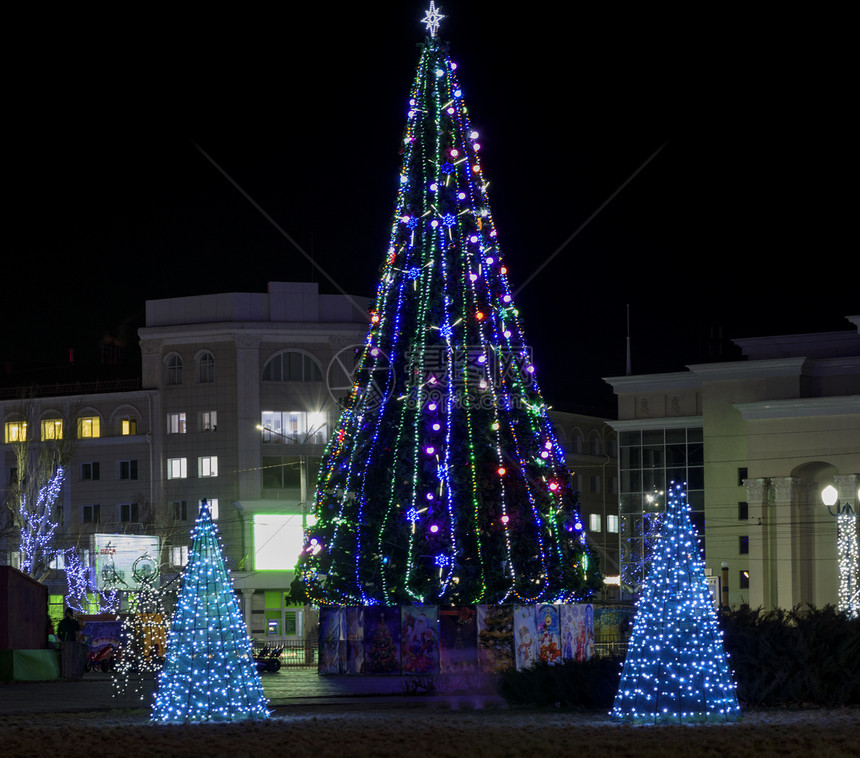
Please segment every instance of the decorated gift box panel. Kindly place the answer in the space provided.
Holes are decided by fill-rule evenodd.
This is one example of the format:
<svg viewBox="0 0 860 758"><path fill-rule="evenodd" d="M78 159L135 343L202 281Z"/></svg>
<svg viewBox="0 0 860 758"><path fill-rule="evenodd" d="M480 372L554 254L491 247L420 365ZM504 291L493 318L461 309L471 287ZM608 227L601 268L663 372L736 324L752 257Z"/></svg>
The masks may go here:
<svg viewBox="0 0 860 758"><path fill-rule="evenodd" d="M419 675L424 674L494 673L527 668L540 660L551 664L567 660L587 660L594 655L594 612L591 604L536 604L532 605L483 605L452 607L413 605L321 608L320 613L320 641L319 674Z"/></svg>

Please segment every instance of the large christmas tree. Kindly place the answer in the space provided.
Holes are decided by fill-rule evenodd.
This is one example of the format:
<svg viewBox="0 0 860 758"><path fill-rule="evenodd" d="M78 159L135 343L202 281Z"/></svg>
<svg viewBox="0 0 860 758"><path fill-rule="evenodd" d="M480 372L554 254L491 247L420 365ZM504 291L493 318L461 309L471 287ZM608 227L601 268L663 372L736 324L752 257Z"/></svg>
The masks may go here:
<svg viewBox="0 0 860 758"><path fill-rule="evenodd" d="M673 482L667 495L667 507L639 603L618 690L611 714L616 720L651 723L671 723L705 721L734 721L740 716L735 687L728 665L712 597L706 582L704 569L683 488Z"/></svg>
<svg viewBox="0 0 860 758"><path fill-rule="evenodd" d="M216 526L204 499L194 530L192 544L168 638L164 665L160 674L151 720L161 723L256 720L268 718L267 702L252 654L252 647L233 586L226 569Z"/></svg>
<svg viewBox="0 0 860 758"><path fill-rule="evenodd" d="M432 3L424 20L430 33L424 43L409 101L393 224L367 336L357 355L355 380L338 425L324 455L316 496L317 519L297 568L311 600L322 604L359 605L407 603L454 604L582 600L590 594L600 581L595 559L588 548L560 446L553 432L509 282L507 266L499 246L479 154L480 148L446 44L435 35L441 15Z"/></svg>

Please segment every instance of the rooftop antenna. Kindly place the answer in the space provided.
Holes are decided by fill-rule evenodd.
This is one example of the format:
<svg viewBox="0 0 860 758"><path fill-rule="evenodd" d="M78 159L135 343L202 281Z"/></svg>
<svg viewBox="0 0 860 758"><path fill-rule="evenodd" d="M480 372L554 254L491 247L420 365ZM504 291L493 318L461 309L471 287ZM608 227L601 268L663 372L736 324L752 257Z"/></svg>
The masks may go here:
<svg viewBox="0 0 860 758"><path fill-rule="evenodd" d="M629 319L630 307L627 303L627 326L626 349L626 373L628 376L632 374L631 351L630 338L630 317Z"/></svg>

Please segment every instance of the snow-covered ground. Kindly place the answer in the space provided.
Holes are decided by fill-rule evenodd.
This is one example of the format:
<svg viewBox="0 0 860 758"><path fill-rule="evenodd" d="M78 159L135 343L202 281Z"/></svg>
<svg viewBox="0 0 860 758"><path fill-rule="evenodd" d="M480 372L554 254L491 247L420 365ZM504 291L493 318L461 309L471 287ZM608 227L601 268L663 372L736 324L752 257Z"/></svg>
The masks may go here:
<svg viewBox="0 0 860 758"><path fill-rule="evenodd" d="M414 702L402 699L396 704L345 703L334 706L288 706L275 708L271 719L260 723L150 726L147 710L42 714L0 715L0 756L50 756L62 753L80 756L191 756L203 758L219 755L254 758L277 756L326 758L330 756L426 756L437 758L452 756L527 756L533 758L582 755L637 758L687 756L698 758L741 756L860 756L860 708L747 711L739 723L677 726L630 726L613 724L605 714L494 708L477 710L461 702L456 710L442 700Z"/></svg>

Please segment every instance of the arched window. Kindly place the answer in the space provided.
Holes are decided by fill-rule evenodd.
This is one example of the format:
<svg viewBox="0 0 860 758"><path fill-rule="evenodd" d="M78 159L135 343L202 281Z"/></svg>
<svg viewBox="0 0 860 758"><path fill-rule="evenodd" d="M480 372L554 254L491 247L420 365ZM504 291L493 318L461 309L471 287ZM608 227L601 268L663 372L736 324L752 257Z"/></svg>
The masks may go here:
<svg viewBox="0 0 860 758"><path fill-rule="evenodd" d="M199 383L209 383L214 382L214 366L215 360L213 354L207 350L198 355L197 360L197 378Z"/></svg>
<svg viewBox="0 0 860 758"><path fill-rule="evenodd" d="M285 351L274 356L265 364L262 375L263 381L289 381L322 382L322 372L315 360L308 355L297 351Z"/></svg>
<svg viewBox="0 0 860 758"><path fill-rule="evenodd" d="M183 365L181 357L176 354L172 354L167 361L167 385L182 385L182 371Z"/></svg>

